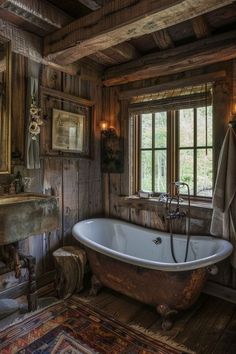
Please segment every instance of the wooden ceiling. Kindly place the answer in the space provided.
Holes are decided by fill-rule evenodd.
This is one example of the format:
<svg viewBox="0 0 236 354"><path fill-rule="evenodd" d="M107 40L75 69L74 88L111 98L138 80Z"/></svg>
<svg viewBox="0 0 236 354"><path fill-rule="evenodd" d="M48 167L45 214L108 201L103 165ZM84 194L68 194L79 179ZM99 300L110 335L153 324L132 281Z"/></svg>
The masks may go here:
<svg viewBox="0 0 236 354"><path fill-rule="evenodd" d="M42 63L51 63L55 65L74 67L82 60L87 60L98 63L104 71L104 84L109 86L165 74L203 66L204 62L211 63L228 60L236 57L236 0L111 0L0 0L0 35L11 37L9 31L22 35L25 41L30 40L36 54L35 61L42 56ZM13 48L18 51L19 45L15 44Z"/></svg>

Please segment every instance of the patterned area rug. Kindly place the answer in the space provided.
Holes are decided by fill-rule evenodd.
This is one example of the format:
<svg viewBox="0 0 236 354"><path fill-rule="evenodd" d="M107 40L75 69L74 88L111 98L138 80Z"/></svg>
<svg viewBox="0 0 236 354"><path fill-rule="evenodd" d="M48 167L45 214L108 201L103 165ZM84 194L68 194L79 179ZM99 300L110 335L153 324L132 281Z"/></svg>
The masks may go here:
<svg viewBox="0 0 236 354"><path fill-rule="evenodd" d="M22 320L8 327L0 332L0 354L11 354L15 353L24 354L52 354L96 354L100 353L119 354L179 354L185 352L174 348L167 344L146 335L125 325L120 322L109 317L89 304L81 301L78 297L74 296L64 302L60 302L29 315Z"/></svg>

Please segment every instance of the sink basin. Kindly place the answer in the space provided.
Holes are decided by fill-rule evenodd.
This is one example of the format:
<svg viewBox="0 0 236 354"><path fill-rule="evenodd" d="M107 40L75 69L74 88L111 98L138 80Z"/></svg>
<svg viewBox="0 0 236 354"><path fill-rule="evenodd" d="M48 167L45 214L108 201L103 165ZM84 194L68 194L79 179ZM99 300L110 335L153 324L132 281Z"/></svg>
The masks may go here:
<svg viewBox="0 0 236 354"><path fill-rule="evenodd" d="M22 240L32 235L36 235L45 232L51 231L57 228L59 223L59 214L57 201L55 197L41 194L23 193L19 193L21 194L7 195L0 196L0 245L4 245Z"/></svg>

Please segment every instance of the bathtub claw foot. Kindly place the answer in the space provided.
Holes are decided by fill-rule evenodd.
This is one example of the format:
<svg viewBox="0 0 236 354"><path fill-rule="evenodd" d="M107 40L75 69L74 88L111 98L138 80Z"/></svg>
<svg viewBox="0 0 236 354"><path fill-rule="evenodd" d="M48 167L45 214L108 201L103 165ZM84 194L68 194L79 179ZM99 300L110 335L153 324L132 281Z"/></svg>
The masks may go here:
<svg viewBox="0 0 236 354"><path fill-rule="evenodd" d="M172 328L174 323L173 318L174 317L177 315L177 311L172 309L170 309L168 305L162 304L163 305L158 305L156 309L157 309L157 312L161 315L162 319L162 329L164 330L168 330Z"/></svg>
<svg viewBox="0 0 236 354"><path fill-rule="evenodd" d="M96 296L99 292L100 290L103 286L99 279L98 279L96 275L93 275L91 279L91 290L90 288L89 296Z"/></svg>

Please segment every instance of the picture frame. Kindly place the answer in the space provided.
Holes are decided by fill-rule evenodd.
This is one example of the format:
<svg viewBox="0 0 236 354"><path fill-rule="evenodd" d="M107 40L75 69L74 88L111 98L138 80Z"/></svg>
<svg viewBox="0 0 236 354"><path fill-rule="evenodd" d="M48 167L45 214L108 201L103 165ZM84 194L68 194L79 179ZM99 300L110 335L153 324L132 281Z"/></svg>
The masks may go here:
<svg viewBox="0 0 236 354"><path fill-rule="evenodd" d="M63 152L67 152L76 153L87 155L89 154L89 117L84 112L78 113L74 113L67 111L53 108L52 113L52 150L58 150Z"/></svg>

